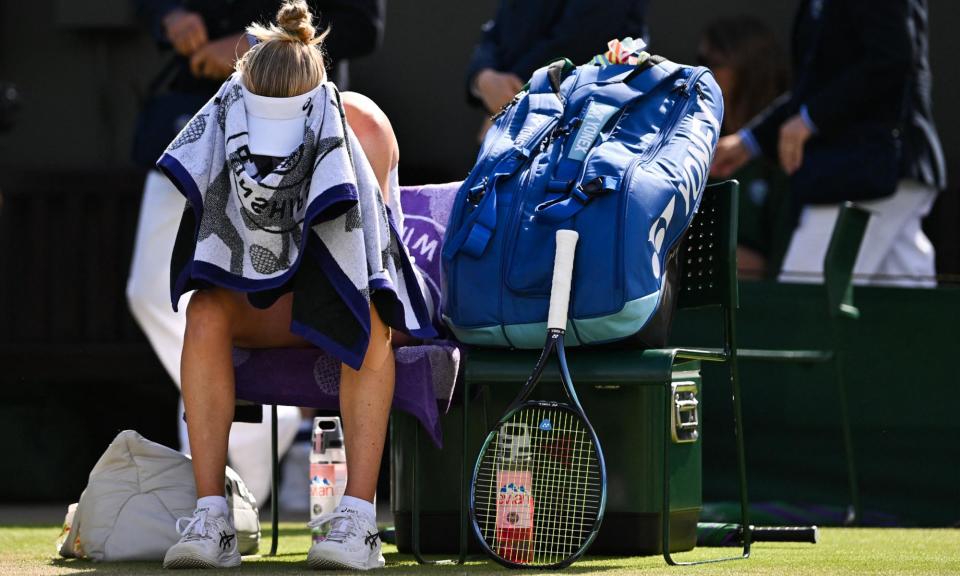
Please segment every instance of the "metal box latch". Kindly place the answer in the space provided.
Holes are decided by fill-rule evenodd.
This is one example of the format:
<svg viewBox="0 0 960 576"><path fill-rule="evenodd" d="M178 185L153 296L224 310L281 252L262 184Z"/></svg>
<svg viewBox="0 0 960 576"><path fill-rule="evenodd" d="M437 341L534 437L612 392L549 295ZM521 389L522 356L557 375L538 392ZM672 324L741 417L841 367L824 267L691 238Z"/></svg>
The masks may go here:
<svg viewBox="0 0 960 576"><path fill-rule="evenodd" d="M697 384L693 382L674 382L672 387L671 433L674 443L688 443L695 442L698 438L698 428L699 422L698 413Z"/></svg>

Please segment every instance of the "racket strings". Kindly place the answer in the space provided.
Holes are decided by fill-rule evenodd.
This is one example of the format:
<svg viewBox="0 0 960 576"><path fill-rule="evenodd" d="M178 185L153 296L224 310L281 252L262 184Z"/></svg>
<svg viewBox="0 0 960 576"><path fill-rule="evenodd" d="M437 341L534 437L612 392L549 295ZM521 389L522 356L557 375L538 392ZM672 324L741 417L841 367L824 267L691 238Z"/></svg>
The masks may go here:
<svg viewBox="0 0 960 576"><path fill-rule="evenodd" d="M521 409L495 432L478 466L474 497L474 510L476 523L489 549L502 558L514 563L545 566L561 562L579 551L593 530L600 512L601 494L601 474L592 436L576 414L566 409L533 405Z"/></svg>

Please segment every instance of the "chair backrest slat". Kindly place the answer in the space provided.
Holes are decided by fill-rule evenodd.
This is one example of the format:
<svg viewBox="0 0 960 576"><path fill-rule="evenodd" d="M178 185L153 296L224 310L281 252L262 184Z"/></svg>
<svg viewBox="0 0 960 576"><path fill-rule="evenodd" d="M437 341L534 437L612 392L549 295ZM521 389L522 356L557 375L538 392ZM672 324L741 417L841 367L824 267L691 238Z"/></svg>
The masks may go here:
<svg viewBox="0 0 960 576"><path fill-rule="evenodd" d="M679 263L678 308L724 307L738 307L738 295L736 273L736 257L738 201L739 182L731 180L707 186L704 191L698 211L679 246Z"/></svg>

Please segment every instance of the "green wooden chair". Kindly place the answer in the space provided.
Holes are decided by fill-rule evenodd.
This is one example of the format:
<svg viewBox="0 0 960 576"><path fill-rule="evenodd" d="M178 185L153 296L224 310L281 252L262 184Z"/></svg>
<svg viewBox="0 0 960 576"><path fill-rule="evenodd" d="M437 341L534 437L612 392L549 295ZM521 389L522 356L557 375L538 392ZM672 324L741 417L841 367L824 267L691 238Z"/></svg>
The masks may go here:
<svg viewBox="0 0 960 576"><path fill-rule="evenodd" d="M839 414L845 457L850 504L845 522L849 525L857 525L862 518L862 513L856 463L844 376L845 336L847 324L860 316L853 300L853 271L871 213L848 202L841 207L824 260L824 281L826 297L829 331L825 338L828 346L824 349L806 350L740 349L737 355L742 359L752 361L803 363L833 363L833 376L838 398Z"/></svg>
<svg viewBox="0 0 960 576"><path fill-rule="evenodd" d="M745 558L749 558L751 541L745 455L742 418L736 314L739 304L736 262L739 182L733 180L709 186L705 189L699 210L681 244L679 253L681 274L677 297L678 309L710 308L719 311L723 349L690 349L684 348L648 351L677 358L724 363L728 366L733 406L734 428L737 459L737 470L743 539L741 553L737 555L694 562L681 562L671 556L670 545L669 514L663 514L662 547L664 560L671 565L689 565ZM664 487L663 510L669 509L669 476ZM665 461L669 454L665 444L663 452ZM667 402L664 410L671 410L672 402Z"/></svg>
<svg viewBox="0 0 960 576"><path fill-rule="evenodd" d="M846 355L846 329L848 321L859 318L859 311L854 304L852 279L854 267L870 216L869 212L847 203L841 209L825 259L824 272L833 349L834 377L837 388L851 502L851 509L846 523L856 526L862 519L862 512L853 441L844 376L844 359Z"/></svg>

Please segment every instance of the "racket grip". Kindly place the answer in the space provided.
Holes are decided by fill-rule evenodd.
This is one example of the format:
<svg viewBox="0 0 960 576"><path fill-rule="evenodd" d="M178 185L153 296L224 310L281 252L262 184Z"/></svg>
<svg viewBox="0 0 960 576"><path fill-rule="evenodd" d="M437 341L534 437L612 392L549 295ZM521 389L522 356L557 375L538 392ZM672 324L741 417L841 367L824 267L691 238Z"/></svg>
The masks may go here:
<svg viewBox="0 0 960 576"><path fill-rule="evenodd" d="M819 528L815 526L785 526L773 527L755 526L752 530L752 536L755 541L772 542L797 542L818 543L819 539Z"/></svg>
<svg viewBox="0 0 960 576"><path fill-rule="evenodd" d="M753 526L751 530L751 541L756 542L798 542L817 543L819 539L819 530L817 526ZM702 522L697 524L697 546L737 546L742 545L743 537L741 525L732 523L706 523Z"/></svg>
<svg viewBox="0 0 960 576"><path fill-rule="evenodd" d="M556 234L556 250L548 318L548 329L566 329L570 292L575 250L578 239L578 232L571 230L558 230Z"/></svg>

